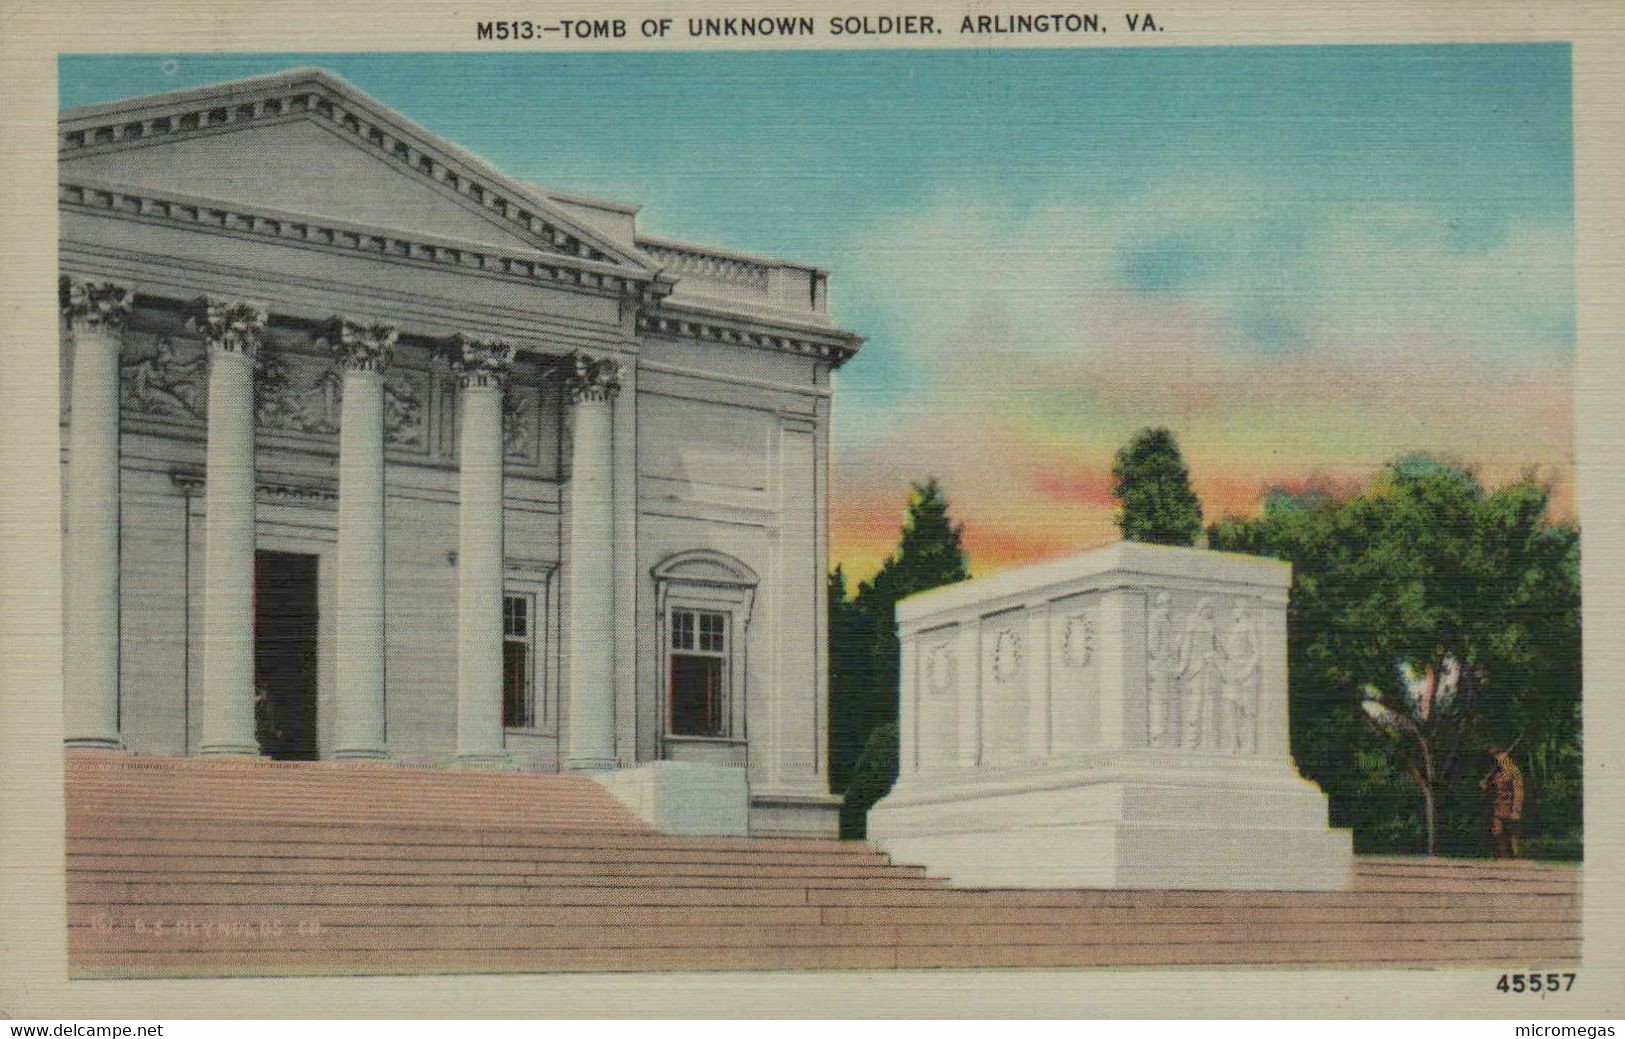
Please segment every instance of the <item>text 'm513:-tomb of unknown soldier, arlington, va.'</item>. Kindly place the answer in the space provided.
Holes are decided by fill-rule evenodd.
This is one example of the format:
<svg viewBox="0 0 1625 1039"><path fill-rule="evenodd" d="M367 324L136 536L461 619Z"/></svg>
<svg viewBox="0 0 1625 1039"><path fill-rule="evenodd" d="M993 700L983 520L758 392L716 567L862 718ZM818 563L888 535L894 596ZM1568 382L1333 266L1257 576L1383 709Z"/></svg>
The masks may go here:
<svg viewBox="0 0 1625 1039"><path fill-rule="evenodd" d="M861 343L829 320L825 270L647 236L633 206L518 183L327 73L307 70L71 110L60 121L66 745L168 756L237 755L616 772L629 799L700 798L710 832L835 836L837 802L827 785L826 494L832 374Z"/></svg>

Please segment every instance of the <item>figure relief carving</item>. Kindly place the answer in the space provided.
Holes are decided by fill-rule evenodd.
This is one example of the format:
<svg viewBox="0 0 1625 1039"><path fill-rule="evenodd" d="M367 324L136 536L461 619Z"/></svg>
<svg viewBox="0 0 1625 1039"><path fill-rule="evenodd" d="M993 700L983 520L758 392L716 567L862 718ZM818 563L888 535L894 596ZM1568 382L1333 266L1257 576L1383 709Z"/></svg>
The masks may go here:
<svg viewBox="0 0 1625 1039"><path fill-rule="evenodd" d="M1092 618L1086 613L1078 613L1067 618L1063 639L1063 656L1067 665L1075 669L1085 669L1093 660L1095 644L1095 630Z"/></svg>
<svg viewBox="0 0 1625 1039"><path fill-rule="evenodd" d="M171 337L158 335L147 349L131 348L120 362L122 408L150 415L200 420L206 418L206 356L194 346L184 358Z"/></svg>
<svg viewBox="0 0 1625 1039"><path fill-rule="evenodd" d="M1245 601L1237 599L1232 606L1230 622L1224 641L1224 675L1220 698L1218 742L1220 750L1230 753L1249 754L1257 752L1257 712L1261 657L1258 630Z"/></svg>
<svg viewBox="0 0 1625 1039"><path fill-rule="evenodd" d="M1014 629L1003 629L997 635L994 643L992 667L995 680L1002 684L1007 684L1015 680L1021 672L1022 658L1022 648L1021 637Z"/></svg>
<svg viewBox="0 0 1625 1039"><path fill-rule="evenodd" d="M337 364L319 362L303 355L287 354L271 349L260 351L257 375L257 421L266 428L286 430L307 434L329 436L338 433L343 389L341 372Z"/></svg>
<svg viewBox="0 0 1625 1039"><path fill-rule="evenodd" d="M533 464L539 459L538 438L538 393L535 387L510 386L505 387L503 402L503 422L504 454L505 460Z"/></svg>
<svg viewBox="0 0 1625 1039"><path fill-rule="evenodd" d="M927 656L926 673L928 687L933 694L944 695L953 691L957 680L957 663L951 644L944 642L933 647Z"/></svg>
<svg viewBox="0 0 1625 1039"><path fill-rule="evenodd" d="M386 376L384 386L384 420L385 438L390 443L408 447L424 447L427 441L426 398L425 381L421 373L392 369Z"/></svg>
<svg viewBox="0 0 1625 1039"><path fill-rule="evenodd" d="M1172 724L1176 708L1174 704L1179 663L1179 638L1172 616L1170 594L1164 591L1156 593L1148 619L1147 651L1148 699L1148 744L1153 747L1171 747L1177 744L1177 733Z"/></svg>
<svg viewBox="0 0 1625 1039"><path fill-rule="evenodd" d="M1186 623L1181 640L1177 668L1181 687L1180 704L1180 744L1186 750L1211 750L1215 747L1217 702L1223 679L1223 652L1212 598L1202 598Z"/></svg>

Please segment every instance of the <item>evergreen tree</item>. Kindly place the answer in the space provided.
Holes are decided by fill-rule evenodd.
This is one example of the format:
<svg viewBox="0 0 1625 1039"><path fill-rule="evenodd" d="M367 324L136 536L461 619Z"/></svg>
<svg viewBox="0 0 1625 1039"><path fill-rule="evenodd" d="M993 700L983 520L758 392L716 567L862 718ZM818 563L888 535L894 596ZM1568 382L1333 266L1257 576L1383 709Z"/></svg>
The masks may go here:
<svg viewBox="0 0 1625 1039"><path fill-rule="evenodd" d="M843 835L861 837L863 818L869 807L889 790L896 773L894 749L889 757L883 752L884 736L876 743L877 730L898 721L899 644L896 633L894 608L897 601L910 595L969 578L969 560L962 543L963 527L950 520L948 499L936 479L913 485L897 552L887 557L873 579L860 584L855 598L847 599L845 576L839 571L830 575L831 702L831 789L850 795L842 816ZM861 790L856 789L854 769L861 754L870 760Z"/></svg>
<svg viewBox="0 0 1625 1039"><path fill-rule="evenodd" d="M1116 521L1125 540L1171 545L1193 545L1202 529L1202 514L1198 500L1190 484L1188 471L1172 433L1164 428L1141 429L1117 453L1114 460L1112 493L1119 503Z"/></svg>

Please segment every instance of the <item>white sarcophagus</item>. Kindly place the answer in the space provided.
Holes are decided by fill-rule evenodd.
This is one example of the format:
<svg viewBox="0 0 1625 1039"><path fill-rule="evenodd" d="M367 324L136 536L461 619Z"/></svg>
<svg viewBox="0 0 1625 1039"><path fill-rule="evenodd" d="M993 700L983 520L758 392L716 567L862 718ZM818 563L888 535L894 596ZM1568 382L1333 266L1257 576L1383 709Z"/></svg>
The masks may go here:
<svg viewBox="0 0 1625 1039"><path fill-rule="evenodd" d="M1079 556L1018 569L911 597L896 606L901 648L899 779L869 816L868 835L900 861L920 863L962 885L1017 887L1083 886L1230 889L1336 889L1345 885L1352 852L1349 831L1329 829L1325 794L1297 773L1289 751L1286 622L1290 566L1250 556L1122 542Z"/></svg>

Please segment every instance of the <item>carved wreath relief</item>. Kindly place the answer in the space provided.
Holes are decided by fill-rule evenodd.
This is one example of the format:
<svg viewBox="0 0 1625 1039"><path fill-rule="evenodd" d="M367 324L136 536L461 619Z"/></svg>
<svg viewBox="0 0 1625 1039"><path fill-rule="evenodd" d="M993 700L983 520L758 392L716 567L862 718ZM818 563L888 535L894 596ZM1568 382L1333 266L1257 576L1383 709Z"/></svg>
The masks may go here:
<svg viewBox="0 0 1625 1039"><path fill-rule="evenodd" d="M1022 655L1022 642L1020 634L1009 628L1000 631L995 638L992 661L993 677L997 683L1006 684L1014 681L1021 673Z"/></svg>
<svg viewBox="0 0 1625 1039"><path fill-rule="evenodd" d="M1083 669L1091 663L1095 650L1095 630L1092 618L1086 612L1070 616L1066 620L1063 637L1063 659L1068 666L1075 669Z"/></svg>
<svg viewBox="0 0 1625 1039"><path fill-rule="evenodd" d="M957 664L952 647L948 642L938 644L931 649L926 660L926 677L929 690L935 695L945 695L954 689L957 676Z"/></svg>
<svg viewBox="0 0 1625 1039"><path fill-rule="evenodd" d="M1149 700L1148 735L1150 746L1237 754L1256 753L1260 661L1259 638L1256 624L1243 598L1233 601L1223 619L1213 597L1203 597L1182 624L1175 622L1169 592L1158 592L1153 599L1147 628L1147 667Z"/></svg>

